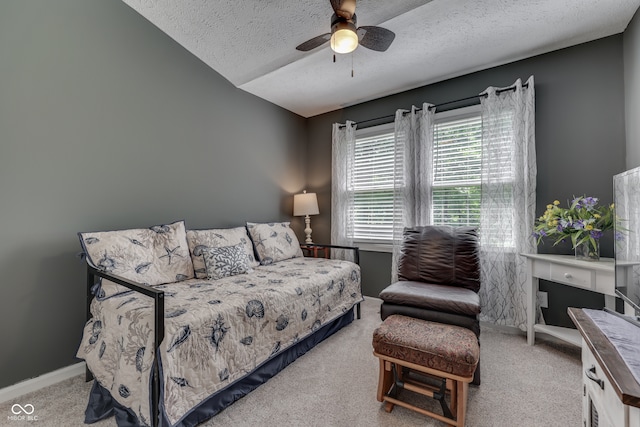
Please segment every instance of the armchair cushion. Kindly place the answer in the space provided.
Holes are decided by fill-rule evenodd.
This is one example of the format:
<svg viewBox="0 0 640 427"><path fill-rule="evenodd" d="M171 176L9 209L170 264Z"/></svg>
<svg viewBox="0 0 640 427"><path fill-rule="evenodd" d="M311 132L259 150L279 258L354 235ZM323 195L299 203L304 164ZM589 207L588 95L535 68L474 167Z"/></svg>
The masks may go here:
<svg viewBox="0 0 640 427"><path fill-rule="evenodd" d="M431 226L420 226L411 228L405 228L401 253L398 262L398 276L400 280L422 282L466 288L476 292L480 289L479 247L477 229L470 227Z"/></svg>
<svg viewBox="0 0 640 427"><path fill-rule="evenodd" d="M424 309L471 316L477 316L480 312L480 302L478 294L471 290L465 288L412 281L400 281L390 285L381 292L379 296L386 303L415 307Z"/></svg>

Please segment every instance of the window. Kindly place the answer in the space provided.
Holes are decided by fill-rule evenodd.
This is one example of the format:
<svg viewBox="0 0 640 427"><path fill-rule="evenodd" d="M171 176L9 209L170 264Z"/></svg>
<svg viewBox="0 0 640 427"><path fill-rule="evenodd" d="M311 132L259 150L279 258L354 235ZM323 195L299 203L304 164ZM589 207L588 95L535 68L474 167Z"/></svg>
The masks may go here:
<svg viewBox="0 0 640 427"><path fill-rule="evenodd" d="M432 198L432 222L436 225L472 226L479 226L480 218L480 199L482 122L478 106L437 114L434 126L433 177Z"/></svg>
<svg viewBox="0 0 640 427"><path fill-rule="evenodd" d="M479 226L480 218L480 188L482 123L479 105L436 114L434 126L434 142L433 165L424 165L432 169L432 222L437 225L472 226ZM376 249L367 244L389 244L393 237L393 167L395 144L394 123L358 130L355 145L355 157L352 180L353 209L352 213L353 225L351 238L360 244L364 243L370 249Z"/></svg>
<svg viewBox="0 0 640 427"><path fill-rule="evenodd" d="M394 140L394 126L392 122L391 124L373 127L357 131L357 136L355 144L355 156L352 180L353 206L353 239L358 242L383 243L391 241L393 236L393 166L395 145Z"/></svg>

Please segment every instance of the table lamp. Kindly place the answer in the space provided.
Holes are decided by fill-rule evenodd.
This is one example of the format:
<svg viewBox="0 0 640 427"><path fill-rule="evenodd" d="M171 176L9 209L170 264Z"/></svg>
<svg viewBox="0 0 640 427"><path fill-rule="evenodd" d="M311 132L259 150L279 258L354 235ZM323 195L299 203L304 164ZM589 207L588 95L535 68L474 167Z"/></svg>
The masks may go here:
<svg viewBox="0 0 640 427"><path fill-rule="evenodd" d="M305 216L305 223L306 227L305 230L306 238L305 242L309 244L313 243L311 236L312 230L310 226L310 215L317 215L319 212L316 193L307 193L306 190L301 194L294 195L293 212L293 216Z"/></svg>

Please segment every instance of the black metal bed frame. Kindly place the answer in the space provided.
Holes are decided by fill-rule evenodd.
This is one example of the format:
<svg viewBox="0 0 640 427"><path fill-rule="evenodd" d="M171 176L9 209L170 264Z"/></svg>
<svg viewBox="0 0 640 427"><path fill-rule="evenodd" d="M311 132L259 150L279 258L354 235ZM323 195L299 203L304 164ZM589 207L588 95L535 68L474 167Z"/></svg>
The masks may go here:
<svg viewBox="0 0 640 427"><path fill-rule="evenodd" d="M88 322L92 317L90 309L91 301L94 299L93 288L96 284L97 277L103 278L154 299L154 351L152 371L151 406L151 426L156 427L160 425L160 370L158 358L158 350L164 338L165 331L164 318L164 291L156 289L150 286L140 284L119 276L106 273L92 266L87 262L86 316ZM321 248L354 250L354 262L359 265L359 248L350 246L315 244L314 243L308 244L305 243L300 246ZM86 383L94 378L88 367L86 367L85 378ZM361 303L356 303L356 315L357 319L361 319Z"/></svg>

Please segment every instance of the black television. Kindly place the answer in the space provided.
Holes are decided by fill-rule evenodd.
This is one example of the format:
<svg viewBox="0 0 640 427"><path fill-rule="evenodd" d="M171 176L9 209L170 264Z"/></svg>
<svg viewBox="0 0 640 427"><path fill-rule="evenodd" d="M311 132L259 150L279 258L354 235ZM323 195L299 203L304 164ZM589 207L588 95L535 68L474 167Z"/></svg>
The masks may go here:
<svg viewBox="0 0 640 427"><path fill-rule="evenodd" d="M635 315L640 315L640 166L614 176L614 193L615 213L618 218L614 229L615 237L614 257L615 261L615 280L616 294L620 297L635 310Z"/></svg>

